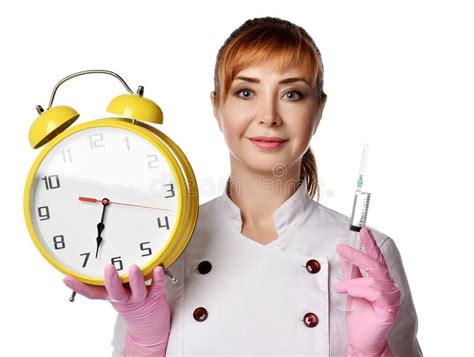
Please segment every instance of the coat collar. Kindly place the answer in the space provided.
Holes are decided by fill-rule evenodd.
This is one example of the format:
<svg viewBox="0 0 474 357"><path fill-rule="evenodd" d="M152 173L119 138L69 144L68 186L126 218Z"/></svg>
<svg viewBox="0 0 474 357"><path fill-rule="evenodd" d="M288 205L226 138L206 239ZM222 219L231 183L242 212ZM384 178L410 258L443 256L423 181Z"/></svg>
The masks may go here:
<svg viewBox="0 0 474 357"><path fill-rule="evenodd" d="M283 234L291 227L300 220L308 206L308 203L313 200L309 197L306 180L303 180L297 189L283 204L279 206L273 214L273 221L275 225L275 228L279 236ZM237 227L241 233L242 222L240 209L230 198L227 193L228 186L230 177L229 176L226 183L222 194L220 198L223 208L223 210L233 225Z"/></svg>

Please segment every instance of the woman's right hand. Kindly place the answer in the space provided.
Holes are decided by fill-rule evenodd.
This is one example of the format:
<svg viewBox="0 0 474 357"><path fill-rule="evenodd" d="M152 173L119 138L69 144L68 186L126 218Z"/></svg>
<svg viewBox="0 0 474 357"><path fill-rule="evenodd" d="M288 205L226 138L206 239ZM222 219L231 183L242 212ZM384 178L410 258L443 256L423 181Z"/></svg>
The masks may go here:
<svg viewBox="0 0 474 357"><path fill-rule="evenodd" d="M71 276L66 276L63 280L66 285L78 293L90 299L99 299L109 301L118 313L123 317L127 324L127 336L125 346L125 353L126 357L141 356L164 356L166 351L170 329L170 309L164 293L165 275L162 266L156 266L153 271L153 277L151 286L146 286L142 273L138 266L132 265L129 269L129 286L123 285L114 265L110 264L104 268L105 287L86 284Z"/></svg>

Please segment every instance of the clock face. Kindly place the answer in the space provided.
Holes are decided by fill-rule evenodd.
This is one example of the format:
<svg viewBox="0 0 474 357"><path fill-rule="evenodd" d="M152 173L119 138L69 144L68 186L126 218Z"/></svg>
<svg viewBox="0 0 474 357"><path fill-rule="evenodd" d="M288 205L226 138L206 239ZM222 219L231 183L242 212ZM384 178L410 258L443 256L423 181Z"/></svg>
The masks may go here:
<svg viewBox="0 0 474 357"><path fill-rule="evenodd" d="M173 171L165 157L158 148L145 138L129 130L106 126L84 129L66 137L53 147L39 165L32 183L30 199L30 215L37 238L48 254L68 270L93 278L102 279L105 265L114 264L120 275L128 274L129 265L136 264L141 267L152 260L161 250L172 234L178 212L180 195Z"/></svg>

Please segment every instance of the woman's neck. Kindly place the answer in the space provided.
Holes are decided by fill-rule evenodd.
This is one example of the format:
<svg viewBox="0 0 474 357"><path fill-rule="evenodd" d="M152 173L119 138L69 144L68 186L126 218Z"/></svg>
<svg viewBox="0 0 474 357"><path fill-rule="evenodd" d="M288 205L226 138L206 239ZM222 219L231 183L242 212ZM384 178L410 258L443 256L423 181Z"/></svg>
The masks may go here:
<svg viewBox="0 0 474 357"><path fill-rule="evenodd" d="M273 214L287 199L293 195L300 185L300 162L280 171L276 170L273 172L257 172L245 167L231 159L231 173L227 190L230 199L240 208L242 221L241 233L251 232L256 240L270 240L275 238L276 232L275 226L273 220Z"/></svg>

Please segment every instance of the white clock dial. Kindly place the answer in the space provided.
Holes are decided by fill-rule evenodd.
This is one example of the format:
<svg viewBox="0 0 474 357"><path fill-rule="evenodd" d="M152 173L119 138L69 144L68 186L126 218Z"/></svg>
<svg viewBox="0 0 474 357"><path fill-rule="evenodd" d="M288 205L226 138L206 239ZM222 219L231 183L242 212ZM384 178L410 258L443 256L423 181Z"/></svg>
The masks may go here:
<svg viewBox="0 0 474 357"><path fill-rule="evenodd" d="M130 264L136 264L141 267L159 253L171 235L178 214L180 194L175 177L169 163L157 147L143 137L128 130L111 127L96 127L79 131L63 139L51 150L38 167L32 186L30 207L33 226L40 242L56 260L69 270L95 278L103 278L104 265L113 263L120 274L127 274ZM107 199L111 203L104 205L103 199Z"/></svg>

